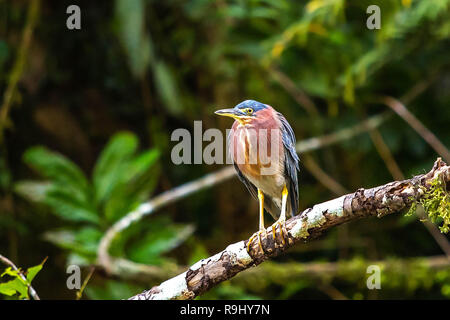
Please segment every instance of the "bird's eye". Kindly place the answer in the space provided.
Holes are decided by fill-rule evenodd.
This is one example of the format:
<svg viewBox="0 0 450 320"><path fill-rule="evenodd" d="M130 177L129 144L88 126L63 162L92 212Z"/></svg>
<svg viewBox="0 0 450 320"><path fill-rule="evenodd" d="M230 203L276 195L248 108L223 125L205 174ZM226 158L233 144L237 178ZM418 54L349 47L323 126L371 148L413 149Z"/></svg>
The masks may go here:
<svg viewBox="0 0 450 320"><path fill-rule="evenodd" d="M253 113L253 109L251 108L248 108L244 109L244 112L249 115L251 115Z"/></svg>

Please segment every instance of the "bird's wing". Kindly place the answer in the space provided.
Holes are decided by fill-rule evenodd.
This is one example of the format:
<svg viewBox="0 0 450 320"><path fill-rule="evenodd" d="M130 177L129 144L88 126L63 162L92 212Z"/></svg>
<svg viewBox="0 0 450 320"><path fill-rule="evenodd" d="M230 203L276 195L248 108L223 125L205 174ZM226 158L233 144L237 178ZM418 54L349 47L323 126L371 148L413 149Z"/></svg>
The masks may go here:
<svg viewBox="0 0 450 320"><path fill-rule="evenodd" d="M297 213L298 207L299 192L298 187L298 179L297 172L299 169L299 163L300 161L295 148L296 146L296 140L295 135L292 128L288 122L282 114L278 112L278 115L283 127L282 139L285 150L285 172L289 180L288 191L290 196L292 212L293 216Z"/></svg>
<svg viewBox="0 0 450 320"><path fill-rule="evenodd" d="M233 160L234 167L241 182L245 183L244 184L247 188L252 196L256 199L258 198L257 193L257 188L244 176L238 167L236 163L235 164Z"/></svg>

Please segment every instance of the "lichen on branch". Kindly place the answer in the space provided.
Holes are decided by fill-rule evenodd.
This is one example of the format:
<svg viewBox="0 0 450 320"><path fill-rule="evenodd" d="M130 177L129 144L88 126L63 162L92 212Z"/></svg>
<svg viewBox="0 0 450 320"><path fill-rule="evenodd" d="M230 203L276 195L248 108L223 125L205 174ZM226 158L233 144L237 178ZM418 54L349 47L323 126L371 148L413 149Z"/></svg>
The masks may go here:
<svg viewBox="0 0 450 320"><path fill-rule="evenodd" d="M426 186L419 186L420 190L423 194L420 198L413 201L406 215L411 215L416 213L418 205L422 206L425 212L433 223L437 223L441 232L447 234L450 230L450 195L448 189L447 183L443 180L442 176L437 176L430 180Z"/></svg>

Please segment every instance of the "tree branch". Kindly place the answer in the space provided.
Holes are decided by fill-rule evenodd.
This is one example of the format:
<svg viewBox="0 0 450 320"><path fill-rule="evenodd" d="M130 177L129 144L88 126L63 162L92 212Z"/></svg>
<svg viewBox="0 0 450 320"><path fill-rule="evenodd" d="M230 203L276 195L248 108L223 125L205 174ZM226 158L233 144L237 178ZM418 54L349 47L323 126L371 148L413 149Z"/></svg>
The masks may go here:
<svg viewBox="0 0 450 320"><path fill-rule="evenodd" d="M248 253L246 247L248 240L238 242L230 245L224 250L209 258L200 260L183 273L129 299L193 299L220 283L233 277L238 273L257 265L270 258L278 255L297 243L307 241L315 238L325 231L337 225L362 218L375 216L379 218L404 210L424 195L424 189L428 189L432 180L440 178L447 184L450 180L450 168L439 157L430 172L402 181L396 181L377 187L369 189L360 188L356 192L316 205L312 208L307 209L298 215L286 221L286 227L283 233L284 237L279 233L273 234L271 228L267 229L267 234L261 238L264 252L259 249L258 241L252 242Z"/></svg>

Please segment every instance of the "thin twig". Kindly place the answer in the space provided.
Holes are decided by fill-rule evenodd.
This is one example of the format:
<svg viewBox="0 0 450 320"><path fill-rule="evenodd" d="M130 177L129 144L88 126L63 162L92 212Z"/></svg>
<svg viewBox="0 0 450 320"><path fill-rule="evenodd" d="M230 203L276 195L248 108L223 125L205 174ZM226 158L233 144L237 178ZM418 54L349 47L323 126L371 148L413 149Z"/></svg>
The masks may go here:
<svg viewBox="0 0 450 320"><path fill-rule="evenodd" d="M409 124L439 155L443 157L445 161L450 162L450 152L440 140L427 128L423 125L421 121L416 118L405 106L402 102L392 97L386 96L381 98L381 101L388 106L393 110Z"/></svg>
<svg viewBox="0 0 450 320"><path fill-rule="evenodd" d="M18 273L22 280L26 282L28 287L29 293L33 298L35 300L40 300L40 299L37 293L31 285L32 284L28 284L28 282L24 274L16 267L14 263L4 256L0 254L0 261L1 261L6 265L10 266L13 270L18 271Z"/></svg>
<svg viewBox="0 0 450 320"><path fill-rule="evenodd" d="M305 92L298 87L291 79L278 68L275 66L271 66L269 72L270 74L274 76L274 79L278 81L285 90L293 97L296 102L300 105L312 116L320 116L317 108L313 101L308 97Z"/></svg>
<svg viewBox="0 0 450 320"><path fill-rule="evenodd" d="M313 176L321 183L336 195L343 195L349 191L324 171L314 160L311 155L303 155L302 159L302 163Z"/></svg>
<svg viewBox="0 0 450 320"><path fill-rule="evenodd" d="M77 300L81 299L83 292L89 281L93 274L95 270L95 267L93 266L91 266L90 270L81 287L77 292L76 295L76 300Z"/></svg>
<svg viewBox="0 0 450 320"><path fill-rule="evenodd" d="M380 132L376 128L369 131L371 139L374 144L377 151L384 162L387 168L395 180L400 180L404 179L404 176L400 168L391 152L389 148L385 142Z"/></svg>
<svg viewBox="0 0 450 320"><path fill-rule="evenodd" d="M417 83L406 93L402 96L401 95L400 101L401 101L406 105L410 104L416 97L424 92L438 77L438 72L435 70L430 73L432 74L427 77L427 78Z"/></svg>
<svg viewBox="0 0 450 320"><path fill-rule="evenodd" d="M303 140L298 142L296 148L298 153L316 150L331 145L347 140L366 132L374 128L377 128L389 118L391 117L391 112L386 112L375 116L373 116L352 126L347 128L341 129L333 133L324 135L319 137L315 137Z"/></svg>

